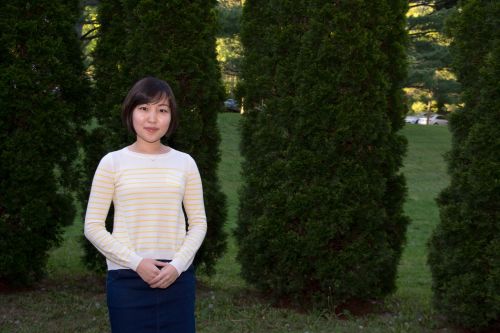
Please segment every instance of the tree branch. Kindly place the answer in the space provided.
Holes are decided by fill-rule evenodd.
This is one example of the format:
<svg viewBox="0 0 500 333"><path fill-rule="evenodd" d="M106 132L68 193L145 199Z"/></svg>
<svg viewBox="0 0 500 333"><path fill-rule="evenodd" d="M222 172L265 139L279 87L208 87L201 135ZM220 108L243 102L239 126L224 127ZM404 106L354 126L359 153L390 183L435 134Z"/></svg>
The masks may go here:
<svg viewBox="0 0 500 333"><path fill-rule="evenodd" d="M420 1L413 4L410 4L409 7L410 9L413 8L424 6L426 7L430 7L436 9L436 5L435 4L430 2L431 1Z"/></svg>
<svg viewBox="0 0 500 333"><path fill-rule="evenodd" d="M426 30L428 31L411 32L409 34L410 38L416 38L420 37L425 36L431 33L440 33L440 31L436 30Z"/></svg>
<svg viewBox="0 0 500 333"><path fill-rule="evenodd" d="M98 29L96 26L88 31L83 35L80 38L80 40L91 40L97 37L96 35L92 36L89 37L89 35L98 30Z"/></svg>

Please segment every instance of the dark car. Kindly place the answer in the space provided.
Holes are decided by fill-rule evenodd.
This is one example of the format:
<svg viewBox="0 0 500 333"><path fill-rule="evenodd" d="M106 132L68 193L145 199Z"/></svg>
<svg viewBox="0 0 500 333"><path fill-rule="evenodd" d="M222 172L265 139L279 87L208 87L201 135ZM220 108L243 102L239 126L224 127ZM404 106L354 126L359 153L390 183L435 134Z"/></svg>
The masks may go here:
<svg viewBox="0 0 500 333"><path fill-rule="evenodd" d="M236 112L240 112L240 108L238 102L234 99L227 99L224 103L225 108L227 111Z"/></svg>

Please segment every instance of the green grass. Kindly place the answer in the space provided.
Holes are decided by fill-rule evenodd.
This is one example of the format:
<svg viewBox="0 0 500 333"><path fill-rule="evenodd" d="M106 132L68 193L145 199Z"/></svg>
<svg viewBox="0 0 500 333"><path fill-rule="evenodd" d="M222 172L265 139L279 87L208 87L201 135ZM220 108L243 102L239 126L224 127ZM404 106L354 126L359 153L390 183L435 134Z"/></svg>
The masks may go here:
<svg viewBox="0 0 500 333"><path fill-rule="evenodd" d="M431 278L426 262L427 249L426 244L434 227L438 221L438 210L434 199L448 181L442 155L450 149L450 136L447 127L438 127L409 125L402 131L409 139L409 150L406 158L404 171L408 182L409 192L405 210L412 220L407 233L407 242L399 268L397 292L383 301L376 313L355 317L348 314L345 319L340 319L333 314L316 312L304 313L290 309L274 307L239 277L239 265L235 261L236 245L231 235L227 252L217 265L217 273L214 277L199 276L197 315L198 333L249 332L414 332L453 331L434 314L430 304L431 292ZM75 221L74 225L67 228L64 242L61 247L52 251L48 266L48 277L31 290L0 295L0 332L109 332L104 285L104 278L85 271L79 259L82 251L78 243L82 230L82 221ZM236 225L238 198L237 191L241 181L238 126L240 115L224 113L219 116L219 123L222 136L221 152L222 160L219 166L219 173L222 187L228 198L228 222L226 227L229 233Z"/></svg>

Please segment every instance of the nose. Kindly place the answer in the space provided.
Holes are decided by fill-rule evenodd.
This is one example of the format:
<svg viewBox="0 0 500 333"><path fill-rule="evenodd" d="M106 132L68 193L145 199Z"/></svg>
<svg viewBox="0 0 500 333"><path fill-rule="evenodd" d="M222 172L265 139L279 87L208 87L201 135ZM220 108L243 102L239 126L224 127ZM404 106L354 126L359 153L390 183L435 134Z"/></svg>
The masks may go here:
<svg viewBox="0 0 500 333"><path fill-rule="evenodd" d="M148 111L148 116L147 118L149 122L155 123L157 120L157 112L156 108L152 107L151 106L149 113Z"/></svg>

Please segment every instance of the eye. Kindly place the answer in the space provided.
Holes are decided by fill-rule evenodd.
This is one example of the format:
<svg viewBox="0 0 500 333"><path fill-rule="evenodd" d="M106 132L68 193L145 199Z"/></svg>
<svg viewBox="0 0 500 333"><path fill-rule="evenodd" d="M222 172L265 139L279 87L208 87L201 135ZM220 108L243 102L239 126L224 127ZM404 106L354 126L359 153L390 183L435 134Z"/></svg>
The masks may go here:
<svg viewBox="0 0 500 333"><path fill-rule="evenodd" d="M147 111L148 110L147 106L141 105L143 106L138 106L137 109L143 111Z"/></svg>
<svg viewBox="0 0 500 333"><path fill-rule="evenodd" d="M168 108L162 108L161 107L160 112L165 113L169 113L170 111L170 109Z"/></svg>

